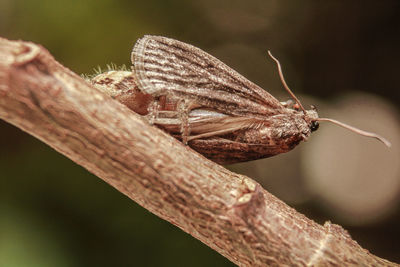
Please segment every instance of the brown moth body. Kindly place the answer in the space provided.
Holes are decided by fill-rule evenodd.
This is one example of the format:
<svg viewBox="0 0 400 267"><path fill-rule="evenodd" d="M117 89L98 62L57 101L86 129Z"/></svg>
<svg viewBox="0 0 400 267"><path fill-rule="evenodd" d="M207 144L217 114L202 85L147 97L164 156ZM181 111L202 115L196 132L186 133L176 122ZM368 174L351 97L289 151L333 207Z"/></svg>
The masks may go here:
<svg viewBox="0 0 400 267"><path fill-rule="evenodd" d="M318 120L333 120L327 119L319 119L315 109L305 110L284 82L279 63L276 59L271 56L277 62L284 85L297 103L293 105L280 102L270 94L217 59L196 47L173 39L157 36L145 36L137 41L132 52L132 72L124 71L112 71L101 74L92 79L92 83L136 112L146 117L150 123L155 124L208 158L220 164L226 164L264 158L290 151L302 141L306 141L312 132L318 128ZM351 127L343 124L339 124L347 128ZM370 134L363 131L364 135Z"/></svg>

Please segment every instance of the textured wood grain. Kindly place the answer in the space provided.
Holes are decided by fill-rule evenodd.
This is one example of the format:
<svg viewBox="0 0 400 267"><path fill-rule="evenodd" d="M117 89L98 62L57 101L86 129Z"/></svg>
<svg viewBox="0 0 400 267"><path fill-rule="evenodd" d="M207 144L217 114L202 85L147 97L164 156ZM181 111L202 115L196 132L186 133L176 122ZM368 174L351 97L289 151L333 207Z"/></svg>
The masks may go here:
<svg viewBox="0 0 400 267"><path fill-rule="evenodd" d="M155 127L151 126L126 107L91 86L77 75L59 64L44 48L30 43L0 39L0 118L33 135L87 169L156 215L174 224L217 251L238 265L249 266L393 266L397 265L372 255L358 245L341 226L327 223L323 226L316 223L297 212L264 190L259 184L247 177L233 173L206 159Z"/></svg>

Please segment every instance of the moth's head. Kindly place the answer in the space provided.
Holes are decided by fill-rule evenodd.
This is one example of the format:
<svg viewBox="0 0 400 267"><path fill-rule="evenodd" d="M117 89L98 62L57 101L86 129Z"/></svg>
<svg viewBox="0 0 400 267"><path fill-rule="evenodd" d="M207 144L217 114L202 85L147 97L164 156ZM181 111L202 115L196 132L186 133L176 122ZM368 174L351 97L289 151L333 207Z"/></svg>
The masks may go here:
<svg viewBox="0 0 400 267"><path fill-rule="evenodd" d="M316 131L319 127L319 121L327 121L335 124L345 128L361 135L374 138L382 142L388 147L392 145L389 141L377 134L365 131L359 129L341 122L333 119L327 118L319 118L316 108L313 106L311 106L311 110L305 110L298 98L296 97L287 85L286 81L285 81L279 61L268 51L271 58L276 62L278 69L279 75L281 79L282 83L287 91L292 97L295 101L292 108L298 112L302 112L304 117L303 117L307 124L311 132ZM289 104L289 101L285 103ZM283 105L286 107L288 106Z"/></svg>
<svg viewBox="0 0 400 267"><path fill-rule="evenodd" d="M319 129L319 123L318 121L319 117L317 112L317 108L316 107L312 105L310 110L306 110L305 116L305 120L306 120L309 127L312 133L313 132Z"/></svg>
<svg viewBox="0 0 400 267"><path fill-rule="evenodd" d="M319 121L318 123L319 116L317 112L317 108L315 106L311 105L310 110L301 109L303 108L297 103L295 103L291 100L289 100L285 102L281 102L282 105L287 108L294 111L304 118L304 120L306 123L311 132L318 130L319 126Z"/></svg>

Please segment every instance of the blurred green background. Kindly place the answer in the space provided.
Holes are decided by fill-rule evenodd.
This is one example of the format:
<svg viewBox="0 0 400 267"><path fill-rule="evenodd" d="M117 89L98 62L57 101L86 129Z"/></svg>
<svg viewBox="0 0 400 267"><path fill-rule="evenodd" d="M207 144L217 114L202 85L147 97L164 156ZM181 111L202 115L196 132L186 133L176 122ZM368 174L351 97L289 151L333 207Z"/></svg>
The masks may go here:
<svg viewBox="0 0 400 267"><path fill-rule="evenodd" d="M269 0L227 1L203 0L192 1L174 0L155 0L139 1L117 0L54 1L0 0L0 36L12 39L21 39L41 44L49 50L59 62L77 73L93 73L93 68L111 63L130 65L130 53L135 40L145 34L155 34L175 38L197 46L214 55L282 100L290 98L282 88L274 65L265 53L269 48L282 63L288 83L305 103L318 105L321 115L334 117L361 127L381 133L392 141L393 147L390 151L374 142L325 124L304 144L292 152L269 159L229 166L233 170L257 179L268 190L318 223L328 220L343 225L360 245L379 256L400 263L400 211L399 207L400 185L399 157L400 131L399 121L400 1L326 0L287 1ZM5 122L0 120L0 266L233 266L230 262L192 237L148 212L101 180L39 141Z"/></svg>

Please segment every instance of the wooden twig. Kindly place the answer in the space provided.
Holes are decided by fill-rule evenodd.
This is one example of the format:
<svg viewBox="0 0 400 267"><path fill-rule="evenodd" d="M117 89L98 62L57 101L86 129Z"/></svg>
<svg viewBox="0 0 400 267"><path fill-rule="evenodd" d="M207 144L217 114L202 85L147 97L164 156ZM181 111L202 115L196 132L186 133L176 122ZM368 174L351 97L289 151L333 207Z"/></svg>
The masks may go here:
<svg viewBox="0 0 400 267"><path fill-rule="evenodd" d="M0 118L20 128L41 140L99 177L156 215L172 223L217 251L236 264L243 266L270 266L277 265L300 266L333 266L366 265L396 266L396 264L376 257L358 245L342 227L327 222L322 226L300 214L266 191L257 183L250 178L233 173L206 159L155 127L151 126L129 109L93 87L80 77L58 63L44 48L28 42L12 41L0 38Z"/></svg>

